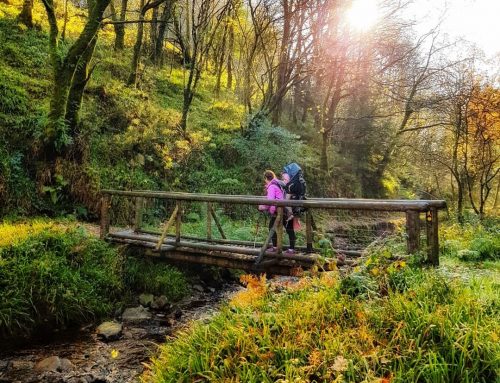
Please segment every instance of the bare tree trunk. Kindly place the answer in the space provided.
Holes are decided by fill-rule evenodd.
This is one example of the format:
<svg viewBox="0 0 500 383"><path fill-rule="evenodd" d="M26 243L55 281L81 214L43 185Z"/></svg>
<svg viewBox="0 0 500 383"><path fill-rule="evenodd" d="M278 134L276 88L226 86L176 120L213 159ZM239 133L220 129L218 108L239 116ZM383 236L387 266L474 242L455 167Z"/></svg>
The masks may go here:
<svg viewBox="0 0 500 383"><path fill-rule="evenodd" d="M232 89L233 85L233 60L234 42L235 34L233 22L231 22L229 26L228 35L229 33L228 40L228 44L227 67L227 79L226 88L228 89Z"/></svg>
<svg viewBox="0 0 500 383"><path fill-rule="evenodd" d="M127 85L132 86L136 86L137 83L138 69L139 64L141 55L143 39L144 29L144 25L143 21L145 17L145 11L144 7L145 3L145 0L140 0L140 9L141 9L139 17L139 22L137 28L137 35L136 40L133 51L133 56L131 64L131 70Z"/></svg>
<svg viewBox="0 0 500 383"><path fill-rule="evenodd" d="M288 81L289 59L288 55L291 33L291 14L292 4L287 0L282 0L283 8L283 34L281 42L279 63L277 80L277 84L276 88L278 92L285 87ZM279 97L275 102L275 106L273 110L272 118L272 122L275 126L279 124L281 116L283 97Z"/></svg>
<svg viewBox="0 0 500 383"><path fill-rule="evenodd" d="M153 62L157 65L161 65L162 61L163 53L163 46L166 34L167 29L167 25L172 15L172 11L174 2L168 0L164 6L163 11L161 17L161 22L158 28L158 34L154 51L153 58Z"/></svg>
<svg viewBox="0 0 500 383"><path fill-rule="evenodd" d="M64 0L64 14L63 27L61 35L62 40L65 41L67 24L68 20L68 0Z"/></svg>
<svg viewBox="0 0 500 383"><path fill-rule="evenodd" d="M115 23L113 25L115 33L114 50L116 51L120 51L124 49L125 31L125 23ZM110 3L112 10L112 21L126 21L126 15L128 4L128 0L121 0L121 5L119 18L116 17L116 11L113 2Z"/></svg>
<svg viewBox="0 0 500 383"><path fill-rule="evenodd" d="M150 26L149 32L150 36L150 55L153 59L158 38L158 25L159 25L158 21L159 11L158 7L154 8L153 7Z"/></svg>
<svg viewBox="0 0 500 383"><path fill-rule="evenodd" d="M220 95L221 85L221 79L223 72L226 53L226 38L228 31L228 27L227 23L225 24L221 45L218 50L216 60L216 80L215 91L216 95Z"/></svg>
<svg viewBox="0 0 500 383"><path fill-rule="evenodd" d="M329 169L328 162L328 156L329 132L325 131L322 134L322 142L321 151L320 164L320 168L326 173L328 173Z"/></svg>
<svg viewBox="0 0 500 383"><path fill-rule="evenodd" d="M33 25L32 12L34 1L32 0L24 0L23 3L22 9L18 16L18 20L29 28L33 28L34 24Z"/></svg>

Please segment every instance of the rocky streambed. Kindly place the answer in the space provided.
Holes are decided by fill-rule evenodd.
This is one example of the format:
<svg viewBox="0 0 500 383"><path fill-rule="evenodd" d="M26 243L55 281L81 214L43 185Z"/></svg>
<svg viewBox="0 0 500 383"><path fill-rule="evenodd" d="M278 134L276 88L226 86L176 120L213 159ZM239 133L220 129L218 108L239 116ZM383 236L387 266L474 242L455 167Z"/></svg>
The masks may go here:
<svg viewBox="0 0 500 383"><path fill-rule="evenodd" d="M131 307L117 314L114 320L95 326L90 326L69 332L58 334L51 334L22 347L3 343L0 348L0 383L12 382L79 383L117 383L136 382L159 345L193 320L208 318L216 312L220 304L242 287L234 282L227 282L216 289L203 283L193 285L192 294L187 298L173 305L168 303L165 298L146 295L140 296L135 307Z"/></svg>

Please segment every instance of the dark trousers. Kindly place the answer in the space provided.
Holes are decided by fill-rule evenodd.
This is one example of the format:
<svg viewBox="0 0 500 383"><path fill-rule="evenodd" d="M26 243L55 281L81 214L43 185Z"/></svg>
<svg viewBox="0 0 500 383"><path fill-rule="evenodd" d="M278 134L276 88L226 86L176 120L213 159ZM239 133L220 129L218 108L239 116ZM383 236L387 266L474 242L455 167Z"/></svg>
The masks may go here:
<svg viewBox="0 0 500 383"><path fill-rule="evenodd" d="M295 248L296 236L295 232L293 228L293 219L291 219L287 221L285 217L283 217L283 226L284 226L289 238L290 249L294 249ZM271 218L269 224L269 229L270 231L275 222L276 218L276 216L271 216ZM277 233L275 232L272 237L272 242L274 244L272 245L276 247L277 243Z"/></svg>

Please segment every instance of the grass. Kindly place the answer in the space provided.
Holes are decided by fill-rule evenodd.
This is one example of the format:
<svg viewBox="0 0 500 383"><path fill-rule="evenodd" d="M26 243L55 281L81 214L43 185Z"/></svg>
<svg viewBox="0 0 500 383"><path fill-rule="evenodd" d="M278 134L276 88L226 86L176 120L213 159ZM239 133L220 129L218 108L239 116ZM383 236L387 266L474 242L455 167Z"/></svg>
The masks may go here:
<svg viewBox="0 0 500 383"><path fill-rule="evenodd" d="M42 328L62 327L87 322L95 318L104 316L111 312L123 289L121 271L123 259L116 251L106 244L89 236L81 229L56 224L49 222L34 222L16 225L8 223L0 224L0 237L2 241L0 245L0 336L27 335Z"/></svg>
<svg viewBox="0 0 500 383"><path fill-rule="evenodd" d="M133 257L126 257L116 248L90 235L81 227L69 220L56 222L45 219L18 223L5 222L0 224L0 339L18 336L29 336L37 332L92 322L99 318L112 316L114 309L126 304L126 300L140 292L164 295L172 302L182 299L189 291L187 279L184 274L173 267L167 265Z"/></svg>
<svg viewBox="0 0 500 383"><path fill-rule="evenodd" d="M142 378L143 382L372 382L500 382L500 277L498 260L466 262L450 255L442 257L442 265L436 269L421 269L421 255L410 257L404 254L404 237L395 237L373 247L364 262L344 279L335 271L318 275L310 275L294 283L286 280L269 282L263 277L245 276L241 279L248 287L239 293L208 323L197 323L161 347L159 355L152 360L149 371ZM460 236L468 245L491 233L492 227L478 227L468 236ZM445 226L443 239L448 240L462 230Z"/></svg>

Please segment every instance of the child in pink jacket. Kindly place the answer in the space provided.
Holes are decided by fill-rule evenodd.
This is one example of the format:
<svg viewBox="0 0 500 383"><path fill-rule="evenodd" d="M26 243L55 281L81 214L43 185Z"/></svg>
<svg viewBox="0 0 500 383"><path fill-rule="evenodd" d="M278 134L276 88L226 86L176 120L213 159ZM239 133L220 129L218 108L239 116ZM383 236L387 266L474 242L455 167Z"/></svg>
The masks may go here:
<svg viewBox="0 0 500 383"><path fill-rule="evenodd" d="M277 179L274 172L270 170L266 170L264 174L266 191L266 196L268 200L282 200L286 198L283 191L284 185L281 181ZM259 211L268 211L271 217L269 224L269 229L273 228L276 218L276 206L268 205L259 205ZM283 224L285 225L288 236L289 234L290 243L290 247L287 253L293 253L295 245L295 234L292 227L293 236L289 231L289 227L287 217L283 215ZM272 251L276 251L277 239L277 235L275 232L272 238L273 247Z"/></svg>

